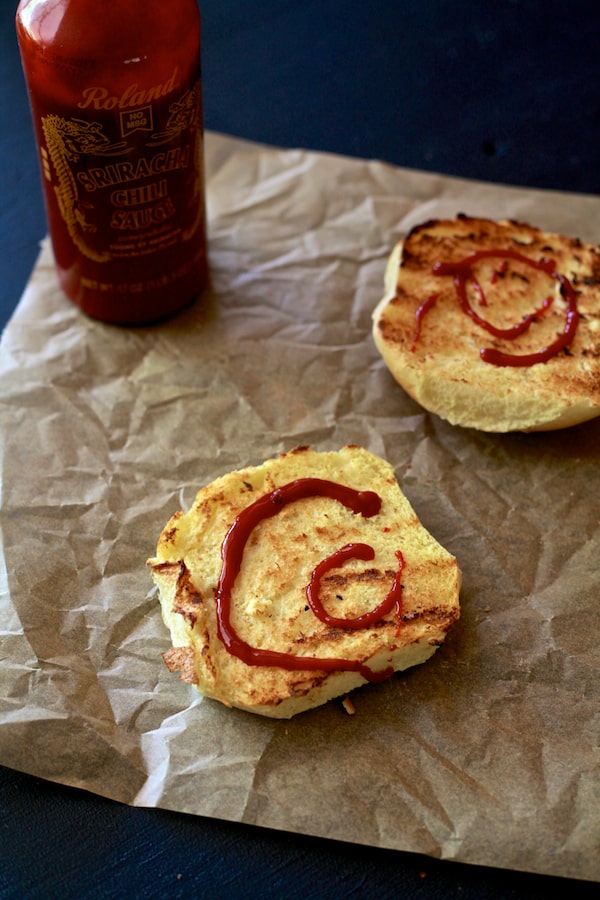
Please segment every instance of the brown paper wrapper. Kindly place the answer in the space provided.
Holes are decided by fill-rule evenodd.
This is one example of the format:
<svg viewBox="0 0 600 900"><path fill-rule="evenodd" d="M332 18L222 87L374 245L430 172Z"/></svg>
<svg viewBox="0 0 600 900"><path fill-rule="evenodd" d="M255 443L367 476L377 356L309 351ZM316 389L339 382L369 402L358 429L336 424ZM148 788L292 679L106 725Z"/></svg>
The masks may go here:
<svg viewBox="0 0 600 900"><path fill-rule="evenodd" d="M598 198L514 189L409 171L374 162L264 147L208 133L207 176L212 285L204 298L177 319L151 328L120 329L85 319L56 286L50 247L46 241L24 295L4 334L0 350L0 430L2 449L0 644L0 764L122 801L468 862L592 880L600 878L599 669L600 626L598 577L600 420L558 433L491 435L453 427L415 405L393 381L371 342L371 313L382 294L385 263L394 243L411 226L431 217L465 214L515 218L591 241L598 240ZM354 716L336 702L288 721L265 720L206 701L165 669L160 655L170 644L145 562L170 514L190 503L199 487L225 472L307 443L322 451L357 442L388 459L423 523L458 559L463 573L462 618L433 660L383 684L366 686L353 696Z"/></svg>

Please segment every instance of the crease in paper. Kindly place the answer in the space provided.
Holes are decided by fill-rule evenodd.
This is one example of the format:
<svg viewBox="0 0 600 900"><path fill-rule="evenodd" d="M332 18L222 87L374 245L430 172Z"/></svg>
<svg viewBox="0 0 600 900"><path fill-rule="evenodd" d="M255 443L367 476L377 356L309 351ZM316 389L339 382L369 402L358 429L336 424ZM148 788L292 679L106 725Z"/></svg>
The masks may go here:
<svg viewBox="0 0 600 900"><path fill-rule="evenodd" d="M542 227L597 241L598 199L475 183L307 151L275 150L208 133L206 154L212 283L202 300L177 318L152 328L120 329L85 319L57 289L48 240L0 344L1 549L0 594L0 763L126 802L465 861L592 880L600 879L598 613L597 552L600 524L596 484L600 451L600 421L557 435L488 435L452 427L425 412L395 384L371 342L371 314L381 296L386 257L408 228L432 216L466 214L519 218ZM458 559L463 572L462 619L432 660L385 683L357 691L353 717L336 702L287 722L267 721L205 701L164 667L160 656L170 645L146 566L164 524L175 511L190 504L199 488L230 469L256 463L305 442L325 451L356 442L389 459L421 521Z"/></svg>

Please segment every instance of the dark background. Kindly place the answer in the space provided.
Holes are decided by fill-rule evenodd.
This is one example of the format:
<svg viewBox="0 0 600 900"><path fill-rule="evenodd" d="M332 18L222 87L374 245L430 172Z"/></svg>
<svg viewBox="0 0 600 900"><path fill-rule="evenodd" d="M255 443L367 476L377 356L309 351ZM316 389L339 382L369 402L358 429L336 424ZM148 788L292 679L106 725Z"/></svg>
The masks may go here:
<svg viewBox="0 0 600 900"><path fill-rule="evenodd" d="M380 159L397 165L519 186L600 194L600 5L582 0L501 0L489 2L426 0L202 0L205 127L260 142ZM597 885L494 870L309 838L154 810L133 809L0 767L0 898L176 897L214 898L539 898L550 895L585 898L597 895ZM14 30L16 2L0 0L0 324L5 325L18 301L34 263L45 227L36 155Z"/></svg>

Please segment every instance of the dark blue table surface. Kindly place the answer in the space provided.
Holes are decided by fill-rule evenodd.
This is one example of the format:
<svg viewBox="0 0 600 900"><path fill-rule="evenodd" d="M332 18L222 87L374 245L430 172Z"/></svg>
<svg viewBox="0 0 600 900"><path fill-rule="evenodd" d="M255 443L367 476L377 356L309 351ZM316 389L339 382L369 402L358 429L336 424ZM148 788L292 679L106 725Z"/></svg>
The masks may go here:
<svg viewBox="0 0 600 900"><path fill-rule="evenodd" d="M598 5L584 0L499 0L475 4L466 0L302 0L202 0L205 127L282 147L301 147L381 160L407 167L521 186L600 194L600 70ZM597 894L597 886L530 874L492 870L401 853L354 846L156 810L134 809L0 767L0 898L168 897L305 898L525 898ZM0 0L0 320L3 327L15 308L33 266L45 226L36 155L14 30L15 0Z"/></svg>

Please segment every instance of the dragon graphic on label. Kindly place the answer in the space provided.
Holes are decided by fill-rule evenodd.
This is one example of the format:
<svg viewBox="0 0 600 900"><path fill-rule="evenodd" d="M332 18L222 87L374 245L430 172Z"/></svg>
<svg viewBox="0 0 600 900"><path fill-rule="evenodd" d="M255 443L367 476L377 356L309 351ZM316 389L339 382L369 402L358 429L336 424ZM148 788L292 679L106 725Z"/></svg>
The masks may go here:
<svg viewBox="0 0 600 900"><path fill-rule="evenodd" d="M164 144L180 136L184 131L189 130L195 135L193 156L196 167L196 173L202 172L204 164L203 155L202 122L201 84L198 82L169 107L169 117L164 131L153 134L149 146ZM194 181L194 187L190 202L197 206L198 212L194 221L183 233L182 238L186 241L192 237L202 222L204 217L203 204L197 204L198 197L202 189L202 180L196 177Z"/></svg>
<svg viewBox="0 0 600 900"><path fill-rule="evenodd" d="M126 142L112 143L104 133L100 123L74 119L66 119L57 115L49 115L42 118L42 127L49 155L58 177L58 184L54 188L61 214L66 224L71 238L80 251L89 258L99 262L104 262L111 258L109 253L95 251L84 239L84 235L97 231L95 226L86 221L86 208L93 208L79 196L78 188L72 167L77 164L83 155L110 156L120 155L131 151Z"/></svg>

